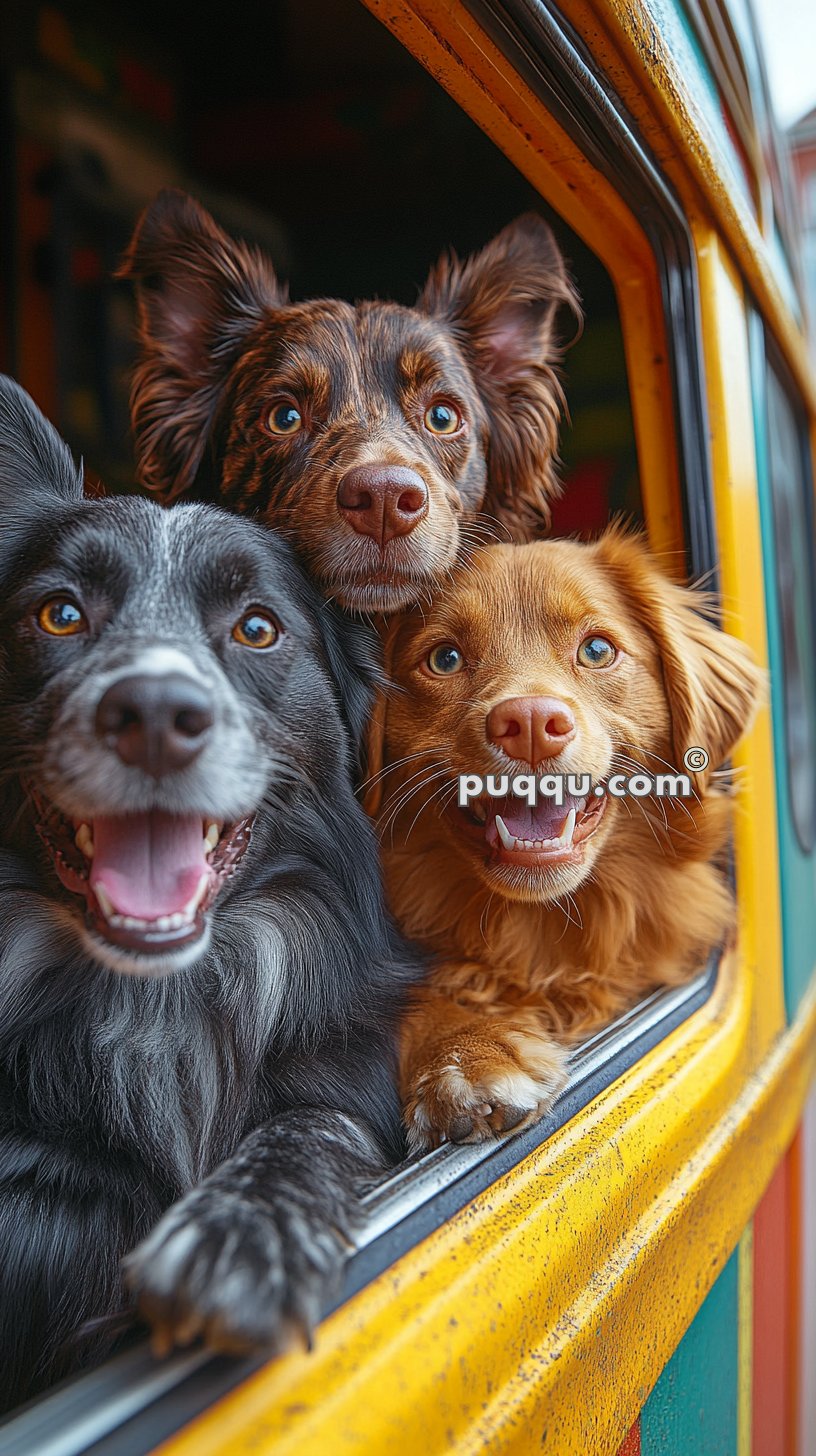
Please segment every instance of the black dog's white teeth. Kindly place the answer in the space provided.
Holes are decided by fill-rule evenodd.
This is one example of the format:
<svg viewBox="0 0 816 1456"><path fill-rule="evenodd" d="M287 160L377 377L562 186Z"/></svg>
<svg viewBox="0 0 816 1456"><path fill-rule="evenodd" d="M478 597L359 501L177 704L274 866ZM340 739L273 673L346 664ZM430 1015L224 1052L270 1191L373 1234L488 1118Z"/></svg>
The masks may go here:
<svg viewBox="0 0 816 1456"><path fill-rule="evenodd" d="M107 923L112 927L118 929L129 929L165 933L190 927L194 924L196 915L204 900L210 887L210 876L205 873L201 877L196 891L181 911L150 920L118 913L102 885L96 885L94 892L100 909Z"/></svg>
<svg viewBox="0 0 816 1456"><path fill-rule="evenodd" d="M83 821L78 827L74 837L74 841L77 847L86 859L91 860L94 854L94 845L92 828L87 822Z"/></svg>
<svg viewBox="0 0 816 1456"><path fill-rule="evenodd" d="M217 846L223 829L223 825L216 821L204 821L204 839L203 844L205 856L211 854Z"/></svg>

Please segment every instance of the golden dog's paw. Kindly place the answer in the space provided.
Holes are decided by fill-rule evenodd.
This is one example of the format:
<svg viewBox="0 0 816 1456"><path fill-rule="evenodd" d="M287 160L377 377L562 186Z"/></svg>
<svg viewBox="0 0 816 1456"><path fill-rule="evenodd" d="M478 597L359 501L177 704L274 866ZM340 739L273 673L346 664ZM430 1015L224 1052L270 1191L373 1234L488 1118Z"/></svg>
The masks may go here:
<svg viewBox="0 0 816 1456"><path fill-rule="evenodd" d="M413 1153L438 1146L443 1142L476 1143L518 1127L544 1114L552 1105L567 1079L567 1051L545 1036L525 1030L501 1029L486 1022L484 1028L453 1035L435 1048L433 1061L417 1074L409 1091L405 1112L408 1142Z"/></svg>

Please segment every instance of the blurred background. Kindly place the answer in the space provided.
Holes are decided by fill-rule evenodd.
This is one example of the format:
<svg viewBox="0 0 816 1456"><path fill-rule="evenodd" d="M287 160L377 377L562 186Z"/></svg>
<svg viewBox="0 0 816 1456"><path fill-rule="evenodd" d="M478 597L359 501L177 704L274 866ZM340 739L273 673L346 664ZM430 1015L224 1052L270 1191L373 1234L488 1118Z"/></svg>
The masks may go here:
<svg viewBox="0 0 816 1456"><path fill-rule="evenodd" d="M226 228L264 246L297 297L336 294L350 299L377 295L411 303L436 256L448 246L467 254L528 207L547 213L537 194L439 87L357 0L244 0L229 9L211 0L192 6L179 0L125 0L116 6L83 3L35 4L11 0L12 41L1 83L0 364L19 378L84 458L89 476L121 490L133 486L126 402L135 323L130 288L111 277L141 208L163 184L184 185L210 208ZM610 510L640 511L635 452L621 337L612 284L594 257L557 218L551 217L585 302L591 326L567 362L572 429L565 432L565 469L581 490L564 503L561 528L570 529L577 498L584 527L602 524Z"/></svg>
<svg viewBox="0 0 816 1456"><path fill-rule="evenodd" d="M777 120L786 136L792 162L796 195L803 234L803 271L807 295L812 348L816 316L816 3L812 0L753 0L764 55L772 101Z"/></svg>
<svg viewBox="0 0 816 1456"><path fill-rule="evenodd" d="M134 333L132 293L112 276L140 209L163 184L184 185L208 206L226 228L266 248L297 298L333 293L350 299L374 295L412 302L435 256L448 246L467 254L528 207L548 211L526 182L427 74L357 0L243 0L229 9L215 0L122 0L115 6L68 0L55 4L7 0L5 58L0 74L0 365L17 376L84 458L88 475L114 489L133 488L127 397ZM638 517L640 504L632 422L614 287L595 257L558 218L549 215L584 299L589 326L565 363L572 426L563 433L564 473L571 487L558 513L557 528L594 530L615 510ZM801 210L809 228L806 246L816 316L816 37L814 0L760 0L759 11L772 87L794 145Z"/></svg>

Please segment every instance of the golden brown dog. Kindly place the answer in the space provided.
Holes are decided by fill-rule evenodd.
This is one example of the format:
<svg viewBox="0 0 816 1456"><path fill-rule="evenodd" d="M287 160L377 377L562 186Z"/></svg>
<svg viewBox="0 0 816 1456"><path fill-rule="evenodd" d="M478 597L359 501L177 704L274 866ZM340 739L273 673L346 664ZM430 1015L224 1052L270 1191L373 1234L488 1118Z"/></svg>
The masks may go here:
<svg viewBox="0 0 816 1456"><path fill-rule="evenodd" d="M689 979L728 931L733 908L721 861L729 826L729 795L716 771L748 725L762 689L762 676L745 646L698 615L699 597L662 576L642 542L613 528L593 545L564 541L485 548L459 569L429 610L417 608L391 623L386 636L387 667L395 687L381 703L372 734L373 769L367 807L379 815L392 906L405 931L433 951L438 963L405 1024L401 1068L409 1138L416 1149L447 1139L477 1141L544 1111L564 1082L567 1045L595 1031L649 990ZM588 774L591 788L562 802L482 795L459 808L459 775ZM683 772L684 753L697 746L709 755L708 771L689 776L693 797L611 797L612 774Z"/></svg>

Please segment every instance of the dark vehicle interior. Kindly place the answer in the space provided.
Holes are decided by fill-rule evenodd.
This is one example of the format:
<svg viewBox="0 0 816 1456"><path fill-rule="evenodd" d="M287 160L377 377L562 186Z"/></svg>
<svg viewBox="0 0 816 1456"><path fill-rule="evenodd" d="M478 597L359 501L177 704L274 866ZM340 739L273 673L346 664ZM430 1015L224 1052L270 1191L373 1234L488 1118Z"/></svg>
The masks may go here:
<svg viewBox="0 0 816 1456"><path fill-rule="evenodd" d="M294 296L389 297L410 305L436 256L450 247L465 256L528 208L549 216L585 304L586 329L564 360L571 424L562 431L563 472L571 487L555 518L559 532L598 530L613 512L638 518L640 506L633 430L618 312L611 280L598 261L479 129L358 0L248 0L225 21L223 7L206 0L191 23L189 6L128 1L114 10L83 4L18 6L12 63L4 78L6 122L3 155L13 209L4 210L3 266L4 332L1 362L21 379L108 488L129 488L132 482L127 423L127 374L132 357L133 315L129 288L111 277L139 210L161 185L182 184L206 203L226 227L266 248Z"/></svg>

